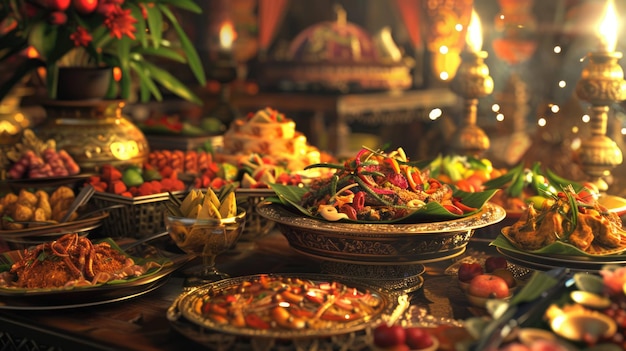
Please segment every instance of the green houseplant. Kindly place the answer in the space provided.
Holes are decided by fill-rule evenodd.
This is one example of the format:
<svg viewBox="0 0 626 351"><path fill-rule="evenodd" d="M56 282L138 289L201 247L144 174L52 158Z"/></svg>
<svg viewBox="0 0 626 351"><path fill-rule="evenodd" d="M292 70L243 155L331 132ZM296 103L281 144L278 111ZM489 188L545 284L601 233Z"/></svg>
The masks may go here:
<svg viewBox="0 0 626 351"><path fill-rule="evenodd" d="M173 8L200 14L201 8L192 0L0 0L0 64L15 64L9 75L0 84L0 100L9 93L11 89L39 67L46 67L45 80L49 98L56 98L59 67L111 67L116 74L108 89L107 98L129 98L136 85L138 89L138 97L144 102L154 98L159 101L163 99L162 88L184 99L200 104L200 100L186 85L157 63L165 61L187 65L200 86L206 83L205 73L198 53L173 12ZM175 39L169 40L164 35L165 28L175 33ZM36 55L25 55L25 51L31 48L36 49Z"/></svg>

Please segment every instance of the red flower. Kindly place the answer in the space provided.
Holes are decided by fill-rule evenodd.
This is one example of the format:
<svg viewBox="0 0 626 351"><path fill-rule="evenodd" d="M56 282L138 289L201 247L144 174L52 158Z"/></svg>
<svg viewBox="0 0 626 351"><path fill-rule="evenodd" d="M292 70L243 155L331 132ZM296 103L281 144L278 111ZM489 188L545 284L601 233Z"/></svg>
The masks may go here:
<svg viewBox="0 0 626 351"><path fill-rule="evenodd" d="M80 26L77 26L76 31L70 35L70 39L73 40L75 46L84 46L86 47L92 40L93 39L90 33L88 33L86 29Z"/></svg>
<svg viewBox="0 0 626 351"><path fill-rule="evenodd" d="M134 24L138 21L132 17L130 9L124 10L120 8L112 13L111 16L107 17L104 22L105 26L110 30L112 37L116 37L117 39L121 39L123 35L126 35L130 38L134 40L135 38L134 32L136 31Z"/></svg>
<svg viewBox="0 0 626 351"><path fill-rule="evenodd" d="M103 0L98 3L98 5L95 11L101 14L106 18L110 17L116 12L121 9L121 4L116 3L115 0Z"/></svg>

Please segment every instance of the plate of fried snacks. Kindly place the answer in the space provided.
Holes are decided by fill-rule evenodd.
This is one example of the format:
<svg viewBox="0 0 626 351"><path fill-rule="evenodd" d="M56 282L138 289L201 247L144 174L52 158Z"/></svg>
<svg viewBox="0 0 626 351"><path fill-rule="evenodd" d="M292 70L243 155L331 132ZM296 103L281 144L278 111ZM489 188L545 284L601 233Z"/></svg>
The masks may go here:
<svg viewBox="0 0 626 351"><path fill-rule="evenodd" d="M204 329L238 336L289 339L332 336L362 330L368 326L398 317L407 306L406 298L366 285L328 275L310 274L260 274L256 275L232 278L208 284L180 295L168 310L167 317L172 323L180 325L181 320Z"/></svg>
<svg viewBox="0 0 626 351"><path fill-rule="evenodd" d="M115 300L140 293L153 288L176 268L176 264L169 258L163 256L145 257L134 257L125 252L111 238L91 240L76 233L68 233L55 240L42 243L25 250L18 250L6 252L0 255L0 309L15 309L33 307L39 309L63 307L67 305L96 304Z"/></svg>
<svg viewBox="0 0 626 351"><path fill-rule="evenodd" d="M572 187L566 187L553 198L547 199L538 210L535 206L530 206L517 222L510 226L502 228L501 234L490 244L501 250L517 255L525 255L529 258L541 257L541 259L554 261L555 265L561 266L565 263L579 261L615 262L626 260L626 232L622 227L622 222L617 214L608 210L592 198L579 196Z"/></svg>
<svg viewBox="0 0 626 351"><path fill-rule="evenodd" d="M101 225L103 220L110 214L106 211L92 211L84 214L82 208L72 214L70 218L64 222L62 221L77 196L72 189L66 186L61 186L52 191L38 190L32 191L25 189L20 189L18 193L8 193L0 198L0 235L5 238L47 236L57 236L61 233L66 233L76 231L88 231Z"/></svg>

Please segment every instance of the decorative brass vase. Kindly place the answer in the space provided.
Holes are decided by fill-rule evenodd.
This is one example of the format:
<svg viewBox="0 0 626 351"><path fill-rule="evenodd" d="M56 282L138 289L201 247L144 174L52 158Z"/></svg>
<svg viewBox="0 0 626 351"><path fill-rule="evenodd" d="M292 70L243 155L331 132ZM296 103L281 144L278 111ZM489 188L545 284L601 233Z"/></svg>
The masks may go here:
<svg viewBox="0 0 626 351"><path fill-rule="evenodd" d="M104 164L120 165L135 164L140 165L147 160L149 153L149 145L142 131L125 117L122 112L125 102L117 100L84 100L68 101L55 100L47 102L43 105L47 112L47 117L45 122L37 128L36 133L42 140L55 139L58 149L65 149L75 160L84 172L97 171Z"/></svg>

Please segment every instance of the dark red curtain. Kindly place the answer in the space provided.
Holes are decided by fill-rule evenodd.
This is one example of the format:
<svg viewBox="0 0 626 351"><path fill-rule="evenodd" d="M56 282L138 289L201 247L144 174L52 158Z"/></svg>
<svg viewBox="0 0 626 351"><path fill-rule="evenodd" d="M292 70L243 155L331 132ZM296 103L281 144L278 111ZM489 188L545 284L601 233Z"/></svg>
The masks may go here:
<svg viewBox="0 0 626 351"><path fill-rule="evenodd" d="M288 4L288 0L259 0L259 48L261 55L266 54L275 36L277 30L282 20Z"/></svg>
<svg viewBox="0 0 626 351"><path fill-rule="evenodd" d="M420 28L421 10L421 0L394 0L398 9L406 29L407 30L414 48L417 49L423 49L423 42Z"/></svg>

